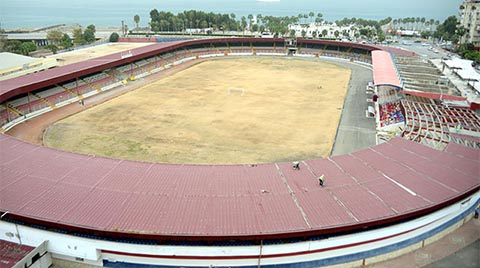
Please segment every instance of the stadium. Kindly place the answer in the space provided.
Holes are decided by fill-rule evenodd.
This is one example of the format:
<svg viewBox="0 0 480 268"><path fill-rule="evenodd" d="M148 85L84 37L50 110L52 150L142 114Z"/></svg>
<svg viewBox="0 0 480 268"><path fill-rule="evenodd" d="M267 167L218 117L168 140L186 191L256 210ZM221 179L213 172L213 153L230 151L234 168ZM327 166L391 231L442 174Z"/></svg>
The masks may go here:
<svg viewBox="0 0 480 268"><path fill-rule="evenodd" d="M228 57L267 56L309 58L336 62L353 69L349 87L352 99L345 102L333 147L346 143L347 149L337 151L326 158L298 159L298 169L292 169L292 161L225 165L143 162L68 152L32 144L1 133L0 242L24 246L26 253L16 265L29 266L36 262L47 263L53 258L97 266L118 267L281 267L360 266L395 257L429 244L459 227L471 218L480 201L479 187L480 119L474 110L479 107L459 94L444 94L449 87L435 84L439 77L426 62L405 51L362 44L306 39L290 40L267 38L219 38L158 43L6 80L0 82L0 121L4 133L25 122L69 105L79 105L98 95L133 84L146 77L197 60ZM362 103L354 113L379 133L367 147L354 139L345 124L345 116L352 116L347 106ZM326 177L326 185L319 186L318 177ZM417 75L408 74L412 68ZM370 106L365 109L365 98ZM418 92L415 87L427 89Z"/></svg>

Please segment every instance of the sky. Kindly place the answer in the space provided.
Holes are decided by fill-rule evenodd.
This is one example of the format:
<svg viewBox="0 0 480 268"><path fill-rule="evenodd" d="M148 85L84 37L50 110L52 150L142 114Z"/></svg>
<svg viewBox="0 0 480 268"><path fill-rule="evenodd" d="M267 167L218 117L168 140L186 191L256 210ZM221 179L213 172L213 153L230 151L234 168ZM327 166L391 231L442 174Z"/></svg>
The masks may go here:
<svg viewBox="0 0 480 268"><path fill-rule="evenodd" d="M326 20L333 21L346 17L353 17L379 20L389 16L394 18L405 17L423 17L436 19L442 22L450 15L458 15L459 6L464 0L402 0L398 1L384 0L284 0L274 3L264 3L251 0L120 0L0 0L0 19L1 27L8 29L18 27L42 27L54 24L66 23L95 24L101 26L115 26L123 20L132 24L134 14L140 15L140 25L147 26L149 21L149 11L155 8L176 13L186 10L193 9L219 13L235 13L237 18L250 14L275 15L279 16L296 15L300 13L321 12Z"/></svg>

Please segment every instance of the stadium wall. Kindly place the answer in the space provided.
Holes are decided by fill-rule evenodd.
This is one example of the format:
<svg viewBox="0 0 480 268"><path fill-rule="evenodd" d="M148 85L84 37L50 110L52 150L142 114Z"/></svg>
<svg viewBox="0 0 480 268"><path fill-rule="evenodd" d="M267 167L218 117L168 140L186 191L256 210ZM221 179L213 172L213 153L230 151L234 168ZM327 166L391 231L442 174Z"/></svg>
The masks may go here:
<svg viewBox="0 0 480 268"><path fill-rule="evenodd" d="M480 191L448 207L416 219L379 229L317 240L305 241L296 243L244 246L180 246L158 245L141 245L85 238L39 229L4 221L0 221L0 239L16 243L21 243L35 247L48 240L48 251L56 258L98 266L117 267L238 267L303 267L311 267L339 265L343 267L354 267L390 259L422 247L439 239L462 225L471 218L474 210L480 204Z"/></svg>

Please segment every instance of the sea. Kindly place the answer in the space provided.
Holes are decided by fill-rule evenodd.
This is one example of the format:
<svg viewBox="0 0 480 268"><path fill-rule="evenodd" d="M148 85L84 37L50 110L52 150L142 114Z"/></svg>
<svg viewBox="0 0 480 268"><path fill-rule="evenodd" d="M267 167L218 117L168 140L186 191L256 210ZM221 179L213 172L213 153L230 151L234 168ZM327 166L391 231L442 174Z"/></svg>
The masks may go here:
<svg viewBox="0 0 480 268"><path fill-rule="evenodd" d="M234 13L237 19L250 14L254 15L295 16L299 14L322 13L325 20L332 22L346 17L379 20L389 16L393 18L416 17L421 17L438 20L442 23L448 16L458 15L459 7L463 0L282 0L274 2L267 2L256 0L0 0L0 28L7 29L32 28L40 28L60 24L79 24L83 26L93 24L97 26L120 26L123 20L127 25L134 26L133 17L138 14L140 18L140 26L147 26L150 21L149 12L155 8L160 11L168 11L175 14L191 9L217 13L228 14ZM310 18L304 21L309 22Z"/></svg>

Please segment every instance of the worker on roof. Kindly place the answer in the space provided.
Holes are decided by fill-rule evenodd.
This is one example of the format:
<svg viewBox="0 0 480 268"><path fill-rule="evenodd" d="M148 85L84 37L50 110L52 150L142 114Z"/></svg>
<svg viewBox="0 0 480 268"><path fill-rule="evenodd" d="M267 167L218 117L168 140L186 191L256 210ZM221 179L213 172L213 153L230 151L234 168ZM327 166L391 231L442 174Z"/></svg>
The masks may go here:
<svg viewBox="0 0 480 268"><path fill-rule="evenodd" d="M320 187L321 186L325 185L324 184L325 178L324 179L324 174L323 174L319 177L318 178Z"/></svg>
<svg viewBox="0 0 480 268"><path fill-rule="evenodd" d="M295 170L299 170L300 168L300 162L298 161L294 161L293 163L293 167L291 167Z"/></svg>

